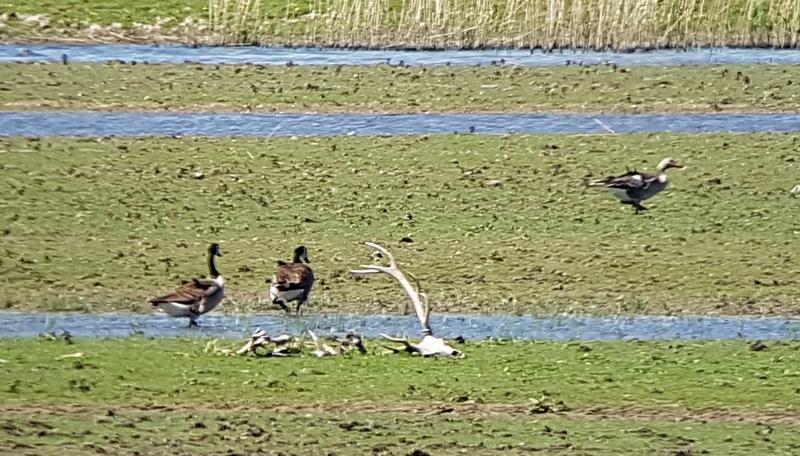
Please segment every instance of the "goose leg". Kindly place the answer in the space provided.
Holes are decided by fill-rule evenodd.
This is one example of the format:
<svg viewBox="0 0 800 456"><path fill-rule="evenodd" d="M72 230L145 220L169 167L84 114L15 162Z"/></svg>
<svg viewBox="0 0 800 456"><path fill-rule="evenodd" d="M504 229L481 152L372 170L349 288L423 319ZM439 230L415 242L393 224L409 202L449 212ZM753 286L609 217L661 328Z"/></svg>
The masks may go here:
<svg viewBox="0 0 800 456"><path fill-rule="evenodd" d="M195 319L191 318L190 317L188 328L195 328L199 327L199 326Z"/></svg>
<svg viewBox="0 0 800 456"><path fill-rule="evenodd" d="M299 316L301 313L301 306L302 306L306 303L309 298L310 292L309 294L309 290L306 290L300 297L297 301L297 304L296 311Z"/></svg>
<svg viewBox="0 0 800 456"><path fill-rule="evenodd" d="M640 204L641 203L637 201L632 203L634 205L635 209L635 214L639 214L639 212L648 210L648 209Z"/></svg>
<svg viewBox="0 0 800 456"><path fill-rule="evenodd" d="M289 308L280 298L277 298L273 300L273 304L274 304L278 305L281 309L288 313L290 313L290 309Z"/></svg>

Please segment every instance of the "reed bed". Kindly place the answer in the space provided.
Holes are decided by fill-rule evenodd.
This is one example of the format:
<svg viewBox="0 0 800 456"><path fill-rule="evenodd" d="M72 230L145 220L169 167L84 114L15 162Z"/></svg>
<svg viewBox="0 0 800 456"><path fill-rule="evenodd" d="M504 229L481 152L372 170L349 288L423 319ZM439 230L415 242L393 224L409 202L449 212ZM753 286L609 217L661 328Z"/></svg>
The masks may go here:
<svg viewBox="0 0 800 456"><path fill-rule="evenodd" d="M219 44L279 44L377 48L388 47L419 48L535 48L546 49L569 48L622 50L703 46L750 46L797 47L800 36L800 2L795 0L331 0L287 1L283 14L262 14L262 3L270 0L209 0L209 21Z"/></svg>

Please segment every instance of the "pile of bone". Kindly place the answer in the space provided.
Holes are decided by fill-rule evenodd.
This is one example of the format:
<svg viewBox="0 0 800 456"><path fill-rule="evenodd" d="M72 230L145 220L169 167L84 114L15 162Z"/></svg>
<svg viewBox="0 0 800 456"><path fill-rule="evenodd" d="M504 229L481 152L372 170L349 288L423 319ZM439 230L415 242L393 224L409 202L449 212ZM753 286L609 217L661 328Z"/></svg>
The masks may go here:
<svg viewBox="0 0 800 456"><path fill-rule="evenodd" d="M274 337L269 336L267 332L262 329L258 328L244 346L237 350L235 354L253 354L257 356L286 356L301 353L306 341L289 335L282 335ZM334 335L328 336L322 339L309 330L313 345L313 354L318 357L331 356L337 356L356 349L359 353L366 353L366 348L360 335L350 331L345 337L341 339Z"/></svg>

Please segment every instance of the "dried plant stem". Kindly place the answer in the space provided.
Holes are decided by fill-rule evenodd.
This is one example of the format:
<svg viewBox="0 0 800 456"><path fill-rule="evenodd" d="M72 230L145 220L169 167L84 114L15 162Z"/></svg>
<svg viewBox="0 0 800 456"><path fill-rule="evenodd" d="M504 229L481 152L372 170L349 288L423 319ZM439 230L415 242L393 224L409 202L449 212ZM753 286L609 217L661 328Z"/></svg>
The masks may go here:
<svg viewBox="0 0 800 456"><path fill-rule="evenodd" d="M800 0L393 0L312 0L287 2L283 18L266 18L261 12L261 0L209 0L209 24L219 43L303 44L350 47L477 48L491 47L611 49L620 50L639 48L706 46L710 45L796 47L800 41Z"/></svg>

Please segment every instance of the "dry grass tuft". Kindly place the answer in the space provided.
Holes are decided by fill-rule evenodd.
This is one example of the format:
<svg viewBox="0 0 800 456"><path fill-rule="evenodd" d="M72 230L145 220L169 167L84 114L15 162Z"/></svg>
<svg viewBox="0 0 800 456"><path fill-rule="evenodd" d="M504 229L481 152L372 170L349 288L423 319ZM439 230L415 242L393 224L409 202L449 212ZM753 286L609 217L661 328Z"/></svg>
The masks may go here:
<svg viewBox="0 0 800 456"><path fill-rule="evenodd" d="M793 0L439 0L315 0L287 3L284 18L264 17L259 14L261 0L209 0L209 17L213 30L218 33L220 43L248 43L275 44L276 37L294 44L358 47L460 48L511 47L554 49L559 48L610 49L618 50L715 45L797 47L800 34L800 2Z"/></svg>

